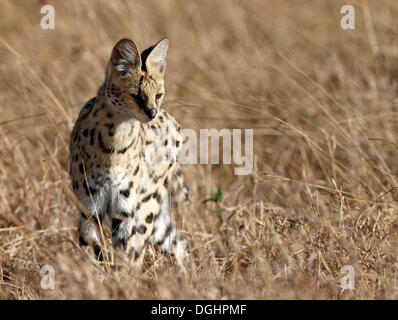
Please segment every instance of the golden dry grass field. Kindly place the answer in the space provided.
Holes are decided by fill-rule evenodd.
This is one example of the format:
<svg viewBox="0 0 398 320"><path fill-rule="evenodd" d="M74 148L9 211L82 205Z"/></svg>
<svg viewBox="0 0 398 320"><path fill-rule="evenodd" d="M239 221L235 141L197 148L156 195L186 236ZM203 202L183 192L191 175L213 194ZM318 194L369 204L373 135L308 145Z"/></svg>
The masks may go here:
<svg viewBox="0 0 398 320"><path fill-rule="evenodd" d="M394 0L348 0L355 8L355 30L342 30L340 8L348 1L333 0L264 0L190 1L181 0L103 1L1 1L0 22L0 299L398 299L398 19L398 2ZM167 59L165 108L179 121L183 128L254 129L254 169L250 175L234 176L234 165L184 165L183 170L192 194L192 204L172 214L178 225L191 242L193 267L184 274L172 259L151 246L147 249L144 273L137 277L110 257L102 268L77 243L77 209L69 194L68 154L70 132L82 105L95 95L104 78L105 67L114 43L126 36L136 40L142 50L165 36L171 41ZM340 291L341 267L351 265L355 272L355 290ZM42 30L40 7L53 4L55 11L55 30ZM53 266L55 273L55 290L42 290L40 269L45 265ZM220 201L202 201L213 197L218 187L224 195Z"/></svg>

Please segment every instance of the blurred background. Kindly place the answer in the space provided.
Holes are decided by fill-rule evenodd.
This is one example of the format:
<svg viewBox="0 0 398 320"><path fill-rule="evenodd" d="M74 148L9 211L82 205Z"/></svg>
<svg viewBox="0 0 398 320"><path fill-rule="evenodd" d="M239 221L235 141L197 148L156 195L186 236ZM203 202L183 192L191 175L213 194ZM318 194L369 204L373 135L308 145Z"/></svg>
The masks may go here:
<svg viewBox="0 0 398 320"><path fill-rule="evenodd" d="M398 298L398 230L397 226L398 202L398 4L395 0L349 1L355 7L355 30L342 30L340 8L348 1L331 0L247 1L236 0L86 1L7 1L3 1L0 16L0 299L300 299L387 299ZM150 245L146 257L144 274L138 277L129 273L114 257L108 242L111 259L101 268L77 244L77 213L75 204L69 195L68 150L70 132L82 105L95 95L104 78L105 67L114 44L122 37L133 38L142 50L166 36L170 41L167 62L165 107L184 128L201 129L221 128L254 129L254 170L249 176L235 176L232 165L185 165L183 171L193 195L192 204L174 213L175 222L192 242L193 269L184 274L172 260ZM341 267L351 264L355 271L355 290L340 291ZM40 25L43 5L53 5L55 12L55 30L43 30ZM51 265L55 272L55 290L45 290L40 286L42 265Z"/></svg>

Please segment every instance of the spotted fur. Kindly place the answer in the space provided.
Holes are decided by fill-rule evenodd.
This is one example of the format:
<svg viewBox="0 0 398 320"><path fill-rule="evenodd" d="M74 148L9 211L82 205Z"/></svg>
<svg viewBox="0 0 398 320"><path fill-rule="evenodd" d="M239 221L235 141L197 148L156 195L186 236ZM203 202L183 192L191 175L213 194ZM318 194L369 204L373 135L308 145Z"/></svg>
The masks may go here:
<svg viewBox="0 0 398 320"><path fill-rule="evenodd" d="M189 199L189 191L185 183L179 166L173 157L156 161L149 161L147 157L163 153L168 156L173 152L178 155L182 142L180 127L174 118L161 107L165 92L163 76L165 69L168 40L164 39L140 54L136 44L131 39L122 39L114 47L106 71L105 80L96 97L89 100L82 108L71 135L70 152L70 173L73 191L90 214L95 217L97 212L101 224L107 216L111 222L112 238L112 246L125 248L131 258L132 263L140 264L146 243L150 241L166 252L174 253L179 261L188 261L188 242L176 229L170 217L169 204L171 197L178 203L187 203ZM100 239L92 222L97 219L88 219L82 212L78 229L80 244L92 246L97 257L101 258Z"/></svg>

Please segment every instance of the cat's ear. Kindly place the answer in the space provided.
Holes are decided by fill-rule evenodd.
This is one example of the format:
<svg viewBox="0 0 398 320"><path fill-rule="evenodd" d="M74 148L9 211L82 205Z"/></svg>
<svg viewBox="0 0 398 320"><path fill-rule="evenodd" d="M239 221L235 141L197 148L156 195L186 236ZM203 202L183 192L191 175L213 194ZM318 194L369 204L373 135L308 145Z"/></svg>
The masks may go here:
<svg viewBox="0 0 398 320"><path fill-rule="evenodd" d="M145 64L146 71L153 76L159 78L163 78L165 70L166 64L166 56L169 44L169 41L166 37L154 45L143 51L142 54L143 60Z"/></svg>
<svg viewBox="0 0 398 320"><path fill-rule="evenodd" d="M110 62L111 70L112 74L117 76L123 79L124 78L130 77L138 75L141 68L141 57L136 43L132 40L125 38L123 38L115 45L112 51Z"/></svg>

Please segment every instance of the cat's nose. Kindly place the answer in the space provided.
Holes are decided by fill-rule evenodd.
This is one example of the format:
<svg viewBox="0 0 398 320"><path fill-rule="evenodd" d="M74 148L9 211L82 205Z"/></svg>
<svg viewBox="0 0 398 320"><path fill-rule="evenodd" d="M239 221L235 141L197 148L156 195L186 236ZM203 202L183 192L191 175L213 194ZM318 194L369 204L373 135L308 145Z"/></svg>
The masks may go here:
<svg viewBox="0 0 398 320"><path fill-rule="evenodd" d="M147 110L149 111L147 115L148 115L148 117L152 120L156 117L157 113L157 111L154 107L153 109Z"/></svg>

